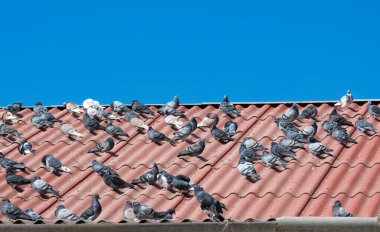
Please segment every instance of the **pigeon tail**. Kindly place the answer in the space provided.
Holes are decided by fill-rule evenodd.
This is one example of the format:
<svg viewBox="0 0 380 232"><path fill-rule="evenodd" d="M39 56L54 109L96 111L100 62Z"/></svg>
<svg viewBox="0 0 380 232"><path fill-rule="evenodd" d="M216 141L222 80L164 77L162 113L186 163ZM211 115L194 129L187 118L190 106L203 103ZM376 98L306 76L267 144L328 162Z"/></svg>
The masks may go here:
<svg viewBox="0 0 380 232"><path fill-rule="evenodd" d="M67 173L71 173L71 169L65 166L61 166L63 167L59 168L60 170Z"/></svg>
<svg viewBox="0 0 380 232"><path fill-rule="evenodd" d="M132 180L131 184L135 185L136 184L140 184L145 182L140 179L135 179L133 180Z"/></svg>
<svg viewBox="0 0 380 232"><path fill-rule="evenodd" d="M91 148L86 152L88 153L93 153L101 151L95 146L95 147Z"/></svg>

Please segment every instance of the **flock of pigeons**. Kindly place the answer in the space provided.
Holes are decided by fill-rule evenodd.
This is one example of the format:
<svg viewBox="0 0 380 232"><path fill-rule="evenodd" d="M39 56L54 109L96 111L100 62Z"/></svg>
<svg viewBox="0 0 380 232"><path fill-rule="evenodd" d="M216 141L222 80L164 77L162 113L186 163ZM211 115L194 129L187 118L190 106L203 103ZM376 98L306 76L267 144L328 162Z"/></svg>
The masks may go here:
<svg viewBox="0 0 380 232"><path fill-rule="evenodd" d="M184 140L198 128L208 127L212 136L223 144L233 140L238 128L238 124L232 120L240 115L235 106L229 102L226 94L218 107L221 111L232 119L224 124L224 128L218 128L219 116L214 113L208 113L199 124L195 117L183 124L179 117L185 117L185 112L178 110L179 100L177 96L171 101L161 107L157 112L163 115L165 123L175 129L173 135L169 137L146 124L142 117L156 114L149 107L133 99L130 107L118 101L111 102L111 108L117 115L105 110L98 102L92 99L88 99L83 102L83 109L71 101L63 104L73 115L83 114L83 126L93 133L97 130L103 130L111 136L92 147L87 153L111 152L115 144L114 139L130 136L121 128L112 124L112 120L120 119L121 115L139 131L145 130L148 138L158 144L166 142L173 143ZM310 105L300 113L295 103L286 112L274 121L285 136L277 143L273 141L269 149L248 136L244 138L239 150L238 170L240 174L253 181L259 181L261 178L254 168L254 163L259 160L268 167L275 168L281 167L287 169L287 158L295 159L296 155L292 149L305 147L314 156L331 155L333 151L320 143L315 137L318 128L316 119L318 112L316 107ZM122 188L132 188L136 185L145 184L152 185L158 183L166 189L178 191L182 193L192 191L202 210L211 218L216 221L224 221L223 210L227 207L215 198L200 186L194 183L185 175L173 175L161 169L155 164L137 179L133 180L129 183L122 179L115 170L93 159L92 164L93 171L101 175L105 184L117 192ZM0 154L0 163L6 172L6 182L13 188L17 188L21 185L30 184L39 194L44 196L48 194L60 198L60 192L38 176L28 179L16 173L17 170L22 170L26 168L23 163L9 159ZM344 126L355 126L336 111L339 106L346 110L353 101L352 94L348 91L335 106L329 116L329 120L323 121L322 128L341 144L358 143L349 136ZM0 111L0 134L7 138L16 137L20 139L18 149L21 154L26 155L32 152L32 145L11 125L18 122L16 116L22 109L22 102L16 102ZM72 126L56 118L38 101L33 108L34 114L30 121L39 129L53 127L55 123L59 123L61 131L69 138L84 137ZM127 201L124 205L123 214L125 218L131 220L152 219L156 220L165 219L172 219L175 209L169 209L165 211L157 211L147 205L134 201ZM56 219L71 220L95 220L100 214L102 210L99 200L99 195L95 194L90 205L79 217L70 210L62 205L57 206L55 212ZM30 208L23 211L7 199L3 199L0 208L2 213L10 220L22 219L27 220L44 219ZM70 168L64 166L60 160L52 155L45 155L41 161L51 172L62 172L71 173ZM200 155L206 147L205 139L201 138L197 143L192 143L178 153L178 157ZM357 129L364 133L376 133L376 129L362 117L355 122ZM353 216L348 211L341 207L341 203L337 199L333 206L333 216ZM380 108L368 101L368 113L374 117L380 117ZM303 122L303 119L313 119L312 123L300 129L295 120ZM107 121L106 126L101 125L101 121Z"/></svg>

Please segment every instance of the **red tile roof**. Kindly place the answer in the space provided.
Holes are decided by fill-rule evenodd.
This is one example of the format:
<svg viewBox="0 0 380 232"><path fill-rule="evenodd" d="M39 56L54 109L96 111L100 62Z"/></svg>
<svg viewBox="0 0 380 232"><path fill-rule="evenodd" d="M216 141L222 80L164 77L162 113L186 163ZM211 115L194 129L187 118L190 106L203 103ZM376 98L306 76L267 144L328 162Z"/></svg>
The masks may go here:
<svg viewBox="0 0 380 232"><path fill-rule="evenodd" d="M124 129L131 136L127 141L118 140L113 150L116 155L104 154L100 156L85 153L92 145L110 136L105 131L97 131L97 135L92 135L82 124L81 117L76 118L66 110L59 107L53 107L49 110L54 116L74 126L85 137L74 141L65 137L57 125L44 131L37 130L30 121L33 112L29 107L21 111L22 118L14 127L29 141L33 144L34 154L24 156L18 153L16 144L0 138L0 150L5 156L25 163L28 168L24 176L31 177L38 175L58 189L63 197L59 199L53 198L43 199L28 185L21 186L21 192L11 188L5 183L5 172L1 168L0 198L8 198L22 209L32 208L48 220L55 220L54 211L56 206L61 203L79 215L90 204L92 194L99 193L103 211L97 220L118 221L122 220L122 208L125 200L139 200L159 210L175 208L174 220L203 220L208 217L201 211L197 202L193 197L170 192L155 186L146 186L122 190L122 194L118 194L105 185L100 176L91 170L91 161L95 159L112 167L125 179L130 181L145 172L155 161L160 168L174 174L185 174L226 205L228 209L224 214L227 218L244 221L249 218L253 218L265 220L283 216L330 216L333 199L341 199L345 208L349 209L355 216L374 216L380 212L380 163L379 154L380 138L378 134L370 136L362 133L354 127L348 127L348 133L360 143L345 148L322 130L321 125L332 109L332 103L301 103L299 109L314 105L318 107L319 129L316 137L320 139L322 144L334 150L332 157L318 158L301 149L296 150L298 159L289 162L289 168L281 172L266 167L260 162L255 162L254 167L263 179L253 184L237 172L238 150L243 137L250 136L269 148L272 139L278 140L283 135L273 120L283 113L290 105L274 104L242 104L237 106L242 116L235 119L239 126L239 133L235 136L235 140L224 145L213 139L208 129L197 129L194 133L197 137L190 137L194 142L199 137L206 139L207 143L201 158L192 157L176 158L177 153L188 145L185 141L174 146L168 143L160 146L148 140L145 134L138 134L131 125L123 119L113 123ZM209 112L216 112L221 118L219 125L223 125L228 119L214 104L181 106L178 110L185 110L187 117L197 116L199 120ZM53 154L72 170L72 174L64 174L57 176L49 172L41 163L41 158L47 154ZM357 102L351 105L353 109L339 112L354 123L359 116L364 116L380 131L380 124L367 113L366 102ZM162 116L157 114L146 119L147 124L167 135L171 135L173 131L164 121ZM301 125L306 125L311 121L306 119ZM151 106L152 110L157 111L156 106ZM0 221L5 218L1 214Z"/></svg>

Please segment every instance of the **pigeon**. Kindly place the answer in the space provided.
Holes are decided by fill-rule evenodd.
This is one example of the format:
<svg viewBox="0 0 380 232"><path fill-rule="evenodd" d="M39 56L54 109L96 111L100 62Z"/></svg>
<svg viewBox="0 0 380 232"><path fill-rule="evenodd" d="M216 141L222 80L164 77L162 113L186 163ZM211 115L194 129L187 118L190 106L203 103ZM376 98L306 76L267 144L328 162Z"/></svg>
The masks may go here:
<svg viewBox="0 0 380 232"><path fill-rule="evenodd" d="M279 142L279 145L290 148L304 148L304 144L297 141L293 139L285 138L281 138Z"/></svg>
<svg viewBox="0 0 380 232"><path fill-rule="evenodd" d="M94 115L94 119L95 117L98 121L107 120L117 120L121 118L119 117L117 117L110 112L106 110L101 109L97 111L96 115Z"/></svg>
<svg viewBox="0 0 380 232"><path fill-rule="evenodd" d="M125 115L125 119L133 125L136 130L138 130L143 129L148 130L149 127L148 127L145 123L142 119L141 120L139 114L133 111L132 110L126 109Z"/></svg>
<svg viewBox="0 0 380 232"><path fill-rule="evenodd" d="M129 122L130 122L132 118L140 118L139 114L134 111L129 109L130 108L126 108L125 111L125 115L124 115L126 120Z"/></svg>
<svg viewBox="0 0 380 232"><path fill-rule="evenodd" d="M176 129L180 129L183 125L183 124L179 119L179 118L173 115L169 114L164 117L164 120L167 125L175 127Z"/></svg>
<svg viewBox="0 0 380 232"><path fill-rule="evenodd" d="M48 109L47 108L43 106L41 102L36 102L34 108L33 106L33 111L37 114L38 114L42 112L48 112Z"/></svg>
<svg viewBox="0 0 380 232"><path fill-rule="evenodd" d="M309 139L308 145L307 147L308 151L312 153L313 155L318 156L324 154L326 154L330 156L334 156L332 155L334 154L330 153L334 151L331 149L329 149L315 140L316 139L310 138Z"/></svg>
<svg viewBox="0 0 380 232"><path fill-rule="evenodd" d="M261 144L257 141L249 137L246 137L244 138L242 143L243 143L245 147L253 150L258 150L265 151L269 149L266 148Z"/></svg>
<svg viewBox="0 0 380 232"><path fill-rule="evenodd" d="M355 125L359 131L362 131L360 132L365 133L367 131L375 132L375 134L377 130L371 125L373 124L371 124L362 117L359 117L355 123Z"/></svg>
<svg viewBox="0 0 380 232"><path fill-rule="evenodd" d="M306 108L299 114L299 116L297 118L298 120L306 118L304 119L313 119L317 116L318 112L317 108L314 106L310 106Z"/></svg>
<svg viewBox="0 0 380 232"><path fill-rule="evenodd" d="M343 116L337 113L336 107L335 106L329 116L329 122L335 122L339 125L344 125L353 126L353 125L350 121L346 120Z"/></svg>
<svg viewBox="0 0 380 232"><path fill-rule="evenodd" d="M90 107L94 107L99 109L103 109L104 108L100 105L99 101L94 100L90 98L88 99L87 99L83 101L83 105L84 109L89 109Z"/></svg>
<svg viewBox="0 0 380 232"><path fill-rule="evenodd" d="M224 125L224 131L231 137L233 137L237 132L238 126L236 122L231 121L227 121Z"/></svg>
<svg viewBox="0 0 380 232"><path fill-rule="evenodd" d="M299 115L299 111L297 106L296 103L293 103L291 107L292 108L290 108L284 112L283 116L282 114L282 119L286 119L287 120L292 121L296 120Z"/></svg>
<svg viewBox="0 0 380 232"><path fill-rule="evenodd" d="M15 170L17 169L21 170L25 170L25 168L24 163L15 161L4 157L1 153L0 155L0 165L6 170Z"/></svg>
<svg viewBox="0 0 380 232"><path fill-rule="evenodd" d="M337 217L353 217L352 213L349 212L349 211L342 207L341 202L339 200L335 200L332 207L332 216Z"/></svg>
<svg viewBox="0 0 380 232"><path fill-rule="evenodd" d="M211 128L211 134L216 140L224 142L230 141L234 140L234 139L230 137L228 133L216 127L216 124L213 124Z"/></svg>
<svg viewBox="0 0 380 232"><path fill-rule="evenodd" d="M173 214L175 214L175 210L171 208L165 211L158 211L158 212L156 211L154 215L154 219L159 220L169 219L173 219Z"/></svg>
<svg viewBox="0 0 380 232"><path fill-rule="evenodd" d="M177 157L188 156L194 156L199 155L204 151L206 143L205 144L205 139L200 139L198 142L198 143L191 144L188 146L183 150L178 153Z"/></svg>
<svg viewBox="0 0 380 232"><path fill-rule="evenodd" d="M136 214L134 212L133 207L133 203L130 201L126 201L124 204L123 215L125 219L130 220L138 220Z"/></svg>
<svg viewBox="0 0 380 232"><path fill-rule="evenodd" d="M57 219L60 220L64 220L77 221L79 219L77 215L75 214L70 210L66 208L62 205L58 205L56 208L55 212L54 212Z"/></svg>
<svg viewBox="0 0 380 232"><path fill-rule="evenodd" d="M111 102L110 106L111 110L112 110L120 115L122 115L125 111L127 108L128 107L121 102L119 101L114 101L112 102Z"/></svg>
<svg viewBox="0 0 380 232"><path fill-rule="evenodd" d="M173 183L174 177L174 176L170 174L163 170L162 171L161 170L157 176L157 178L161 186L162 186L166 189L170 189L173 188L172 181Z"/></svg>
<svg viewBox="0 0 380 232"><path fill-rule="evenodd" d="M71 136L75 136L79 138L81 138L84 136L76 130L72 125L64 123L61 123L60 128L60 129L66 136L70 138Z"/></svg>
<svg viewBox="0 0 380 232"><path fill-rule="evenodd" d="M25 210L25 214L26 214L32 218L32 221L40 220L44 220L44 218L40 215L34 211L30 208L28 208Z"/></svg>
<svg viewBox="0 0 380 232"><path fill-rule="evenodd" d="M273 167L277 165L282 167L286 169L287 167L287 162L279 157L269 153L265 151L264 151L262 155L261 154L261 159L265 166L269 167Z"/></svg>
<svg viewBox="0 0 380 232"><path fill-rule="evenodd" d="M243 143L240 145L239 152L240 157L243 157L246 161L250 162L254 162L256 160L260 159L259 155L255 152L257 151L250 148L247 148L245 144Z"/></svg>
<svg viewBox="0 0 380 232"><path fill-rule="evenodd" d="M22 102L17 102L15 103L14 103L5 107L6 110L13 114L16 114L20 112L22 108Z"/></svg>
<svg viewBox="0 0 380 232"><path fill-rule="evenodd" d="M31 183L31 180L23 177L24 176L17 175L12 173L11 171L7 170L6 173L6 180L7 184L8 184L13 188L17 187L24 184L28 184Z"/></svg>
<svg viewBox="0 0 380 232"><path fill-rule="evenodd" d="M317 127L317 122L314 120L311 125L307 126L301 130L301 133L305 135L307 138L314 137L317 132L318 126Z"/></svg>
<svg viewBox="0 0 380 232"><path fill-rule="evenodd" d="M332 131L332 137L338 141L338 142L342 144L351 143L358 144L354 139L349 136L346 132L337 128Z"/></svg>
<svg viewBox="0 0 380 232"><path fill-rule="evenodd" d="M105 152L110 152L113 148L115 144L113 139L111 138L113 137L110 137L98 143L93 147L88 150L87 153Z"/></svg>
<svg viewBox="0 0 380 232"><path fill-rule="evenodd" d="M292 129L296 131L299 129L297 128L295 123L287 119L279 118L278 118L274 120L275 122L278 126L280 130L285 130L283 129L289 130L287 129Z"/></svg>
<svg viewBox="0 0 380 232"><path fill-rule="evenodd" d="M141 113L154 115L156 114L151 110L150 110L148 106L144 105L144 104L139 102L136 100L132 100L131 105L132 106L132 110L138 113Z"/></svg>
<svg viewBox="0 0 380 232"><path fill-rule="evenodd" d="M32 144L26 140L24 139L22 139L19 144L18 146L18 150L20 154L25 155L30 154L32 151Z"/></svg>
<svg viewBox="0 0 380 232"><path fill-rule="evenodd" d="M34 219L24 212L19 208L15 205L10 202L9 199L3 198L3 200L0 207L1 213L5 216L10 220L15 220L19 219L24 220L28 220L32 221Z"/></svg>
<svg viewBox="0 0 380 232"><path fill-rule="evenodd" d="M48 193L50 193L59 198L60 196L59 192L56 190L49 184L45 181L40 178L39 176L36 176L32 178L31 182L31 186L41 195L45 195Z"/></svg>
<svg viewBox="0 0 380 232"><path fill-rule="evenodd" d="M83 121L84 127L88 129L91 133L92 132L96 130L103 130L106 128L102 126L101 126L97 120L93 119L86 113L84 113L83 116Z"/></svg>
<svg viewBox="0 0 380 232"><path fill-rule="evenodd" d="M68 102L64 102L63 105L68 111L74 114L81 113L83 113L83 110L81 109L80 108L76 103L70 101Z"/></svg>
<svg viewBox="0 0 380 232"><path fill-rule="evenodd" d="M139 183L150 184L148 185L154 184L157 180L157 176L159 172L159 171L158 167L156 163L154 163L151 169L143 174L137 179L132 180L131 184L141 184Z"/></svg>
<svg viewBox="0 0 380 232"><path fill-rule="evenodd" d="M42 119L48 121L52 123L57 122L62 122L62 120L57 119L54 115L47 111L46 112L42 111L35 114L37 115Z"/></svg>
<svg viewBox="0 0 380 232"><path fill-rule="evenodd" d="M63 165L58 158L57 158L52 155L45 155L42 159L42 161L43 165L47 166L47 167L50 171L51 172L58 173L56 172L60 171L68 173L71 173L71 169Z"/></svg>
<svg viewBox="0 0 380 232"><path fill-rule="evenodd" d="M130 184L119 177L118 175L112 174L113 173L107 170L103 170L102 176L103 174L103 180L107 186L111 187L113 190L117 190L121 188L132 188L135 186L132 184Z"/></svg>
<svg viewBox="0 0 380 232"><path fill-rule="evenodd" d="M128 137L130 136L119 127L112 124L112 122L108 122L108 123L105 128L105 131L109 134L115 137L121 136L125 136Z"/></svg>
<svg viewBox="0 0 380 232"><path fill-rule="evenodd" d="M223 216L222 217L223 209L225 209L226 208L224 204L214 198L202 188L198 185L193 185L193 186L195 193L196 200L200 203L200 208L211 218L216 221L220 222L225 220Z"/></svg>
<svg viewBox="0 0 380 232"><path fill-rule="evenodd" d="M188 137L197 127L197 122L195 117L192 117L190 121L185 124L179 129L173 133L173 137L171 139L172 143L173 142L180 139L184 139Z"/></svg>
<svg viewBox="0 0 380 232"><path fill-rule="evenodd" d="M54 123L48 120L41 114L36 114L32 116L31 121L36 128L38 129L42 129L46 127L53 127Z"/></svg>
<svg viewBox="0 0 380 232"><path fill-rule="evenodd" d="M179 106L179 98L176 96L174 96L173 100L167 103L158 110L159 113L163 115L172 115L178 112L177 109ZM179 116L181 115L176 115Z"/></svg>
<svg viewBox="0 0 380 232"><path fill-rule="evenodd" d="M353 98L351 93L348 89L346 95L342 96L340 100L334 105L337 106L341 106L343 108L347 109L349 105L353 102Z"/></svg>
<svg viewBox="0 0 380 232"><path fill-rule="evenodd" d="M5 110L0 110L0 119L1 121L13 124L16 124L18 121L17 117L15 117L12 113Z"/></svg>
<svg viewBox="0 0 380 232"><path fill-rule="evenodd" d="M99 196L98 194L94 194L90 205L79 217L85 220L93 221L99 216L102 211L102 209L101 205L99 201Z"/></svg>
<svg viewBox="0 0 380 232"><path fill-rule="evenodd" d="M162 133L158 131L153 129L152 127L148 127L147 136L149 139L156 143L163 141L170 141L170 140L167 136Z"/></svg>
<svg viewBox="0 0 380 232"><path fill-rule="evenodd" d="M198 127L210 127L214 124L218 124L219 120L219 118L217 114L209 112L210 113L207 113L203 120L198 124Z"/></svg>
<svg viewBox="0 0 380 232"><path fill-rule="evenodd" d="M270 149L272 154L278 156L279 158L290 157L293 159L295 159L296 155L291 150L290 152L289 148L285 147L282 146L277 144L278 143L274 142L275 141L271 142L271 149Z"/></svg>
<svg viewBox="0 0 380 232"><path fill-rule="evenodd" d="M240 174L255 181L257 181L261 179L260 175L258 174L254 168L252 163L247 161L246 160L245 158L241 156L238 162L238 170Z"/></svg>
<svg viewBox="0 0 380 232"><path fill-rule="evenodd" d="M322 126L323 130L327 132L327 133L331 135L333 130L335 129L339 129L345 132L346 132L346 129L345 128L341 128L336 122L329 123L331 122L325 120L324 122L323 120Z"/></svg>
<svg viewBox="0 0 380 232"><path fill-rule="evenodd" d="M307 142L307 137L304 133L296 131L292 129L283 129L282 131L286 136L287 138L295 140L302 143Z"/></svg>
<svg viewBox="0 0 380 232"><path fill-rule="evenodd" d="M375 106L371 101L368 101L368 105L367 106L369 114L373 116L375 118L379 117L380 115L380 106L379 108L376 104Z"/></svg>
<svg viewBox="0 0 380 232"><path fill-rule="evenodd" d="M238 112L235 106L229 102L229 100L227 94L225 94L223 99L220 104L219 109L224 113L229 116L235 117L240 116L240 112Z"/></svg>
<svg viewBox="0 0 380 232"><path fill-rule="evenodd" d="M106 165L102 164L95 160L93 160L92 163L92 167L93 171L101 175L105 172L105 171L110 173L114 175L118 175L117 172L110 167Z"/></svg>
<svg viewBox="0 0 380 232"><path fill-rule="evenodd" d="M156 220L165 219L172 219L172 214L176 213L175 212L174 209L170 209L166 211L158 212L157 212L152 208L147 205L139 203L140 202L134 201L136 202L132 202L132 206L133 212L136 216L136 218L140 220L147 219L152 219Z"/></svg>
<svg viewBox="0 0 380 232"><path fill-rule="evenodd" d="M23 135L16 130L16 129L9 125L5 124L5 123L0 121L0 135L11 136L15 136L19 138L21 138L21 135Z"/></svg>
<svg viewBox="0 0 380 232"><path fill-rule="evenodd" d="M190 178L184 175L179 174L179 175L173 177L172 188L180 192L187 192L193 190L193 184L190 180Z"/></svg>

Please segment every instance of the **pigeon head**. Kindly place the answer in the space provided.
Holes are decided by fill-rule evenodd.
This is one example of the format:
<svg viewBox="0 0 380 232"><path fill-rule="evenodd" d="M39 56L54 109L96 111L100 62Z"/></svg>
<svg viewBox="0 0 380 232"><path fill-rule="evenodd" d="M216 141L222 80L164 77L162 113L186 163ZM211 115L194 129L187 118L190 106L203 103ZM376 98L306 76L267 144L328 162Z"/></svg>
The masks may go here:
<svg viewBox="0 0 380 232"><path fill-rule="evenodd" d="M93 197L93 199L99 199L99 195L98 194L94 194Z"/></svg>
<svg viewBox="0 0 380 232"><path fill-rule="evenodd" d="M334 206L341 207L341 202L339 200L335 200L333 204Z"/></svg>
<svg viewBox="0 0 380 232"><path fill-rule="evenodd" d="M205 139L201 138L199 141L199 144L203 146L205 145Z"/></svg>
<svg viewBox="0 0 380 232"><path fill-rule="evenodd" d="M317 124L318 123L314 120L312 123L312 126L316 126Z"/></svg>
<svg viewBox="0 0 380 232"><path fill-rule="evenodd" d="M132 208L132 204L133 205L131 201L126 201L124 204L124 209L127 209Z"/></svg>
<svg viewBox="0 0 380 232"><path fill-rule="evenodd" d="M337 114L337 110L335 106L334 105L332 112L331 110L331 114Z"/></svg>
<svg viewBox="0 0 380 232"><path fill-rule="evenodd" d="M176 101L180 100L179 99L178 96L174 96L173 100Z"/></svg>
<svg viewBox="0 0 380 232"><path fill-rule="evenodd" d="M271 146L274 146L278 144L274 141L272 141L271 144Z"/></svg>
<svg viewBox="0 0 380 232"><path fill-rule="evenodd" d="M41 180L41 177L37 176L33 177L31 181L33 182L37 180Z"/></svg>
<svg viewBox="0 0 380 232"><path fill-rule="evenodd" d="M57 206L56 209L57 210L65 209L64 205L61 204Z"/></svg>
<svg viewBox="0 0 380 232"><path fill-rule="evenodd" d="M350 90L347 90L347 95L351 95L351 94Z"/></svg>
<svg viewBox="0 0 380 232"><path fill-rule="evenodd" d="M106 141L108 141L110 143L114 143L113 138L111 137L107 138Z"/></svg>
<svg viewBox="0 0 380 232"><path fill-rule="evenodd" d="M229 100L227 94L225 94L223 100L223 101L227 101L228 103Z"/></svg>
<svg viewBox="0 0 380 232"><path fill-rule="evenodd" d="M4 198L2 202L3 204L6 203L10 203L10 200L6 198Z"/></svg>
<svg viewBox="0 0 380 232"><path fill-rule="evenodd" d="M46 165L47 157L48 159L49 155L45 155L42 159L41 162L45 165Z"/></svg>
<svg viewBox="0 0 380 232"><path fill-rule="evenodd" d="M166 211L167 214L172 214L170 215L175 214L175 210L171 208Z"/></svg>
<svg viewBox="0 0 380 232"><path fill-rule="evenodd" d="M138 101L136 100L132 100L131 103L132 105L138 103Z"/></svg>
<svg viewBox="0 0 380 232"><path fill-rule="evenodd" d="M41 102L37 102L36 101L35 106L41 106L43 104Z"/></svg>
<svg viewBox="0 0 380 232"><path fill-rule="evenodd" d="M366 102L369 104L367 105L372 105L372 102L370 101Z"/></svg>
<svg viewBox="0 0 380 232"><path fill-rule="evenodd" d="M92 161L92 165L96 164L100 164L98 161L94 160Z"/></svg>
<svg viewBox="0 0 380 232"><path fill-rule="evenodd" d="M158 169L158 167L156 163L153 163L152 167Z"/></svg>
<svg viewBox="0 0 380 232"><path fill-rule="evenodd" d="M297 108L297 104L295 103L293 103L291 108Z"/></svg>
<svg viewBox="0 0 380 232"><path fill-rule="evenodd" d="M195 192L199 191L203 191L204 189L200 186L196 184L191 184L191 186L194 190Z"/></svg>
<svg viewBox="0 0 380 232"><path fill-rule="evenodd" d="M250 140L250 137L245 137L242 142L243 144L249 140Z"/></svg>
<svg viewBox="0 0 380 232"><path fill-rule="evenodd" d="M197 122L196 119L196 117L192 117L191 120L193 122Z"/></svg>

